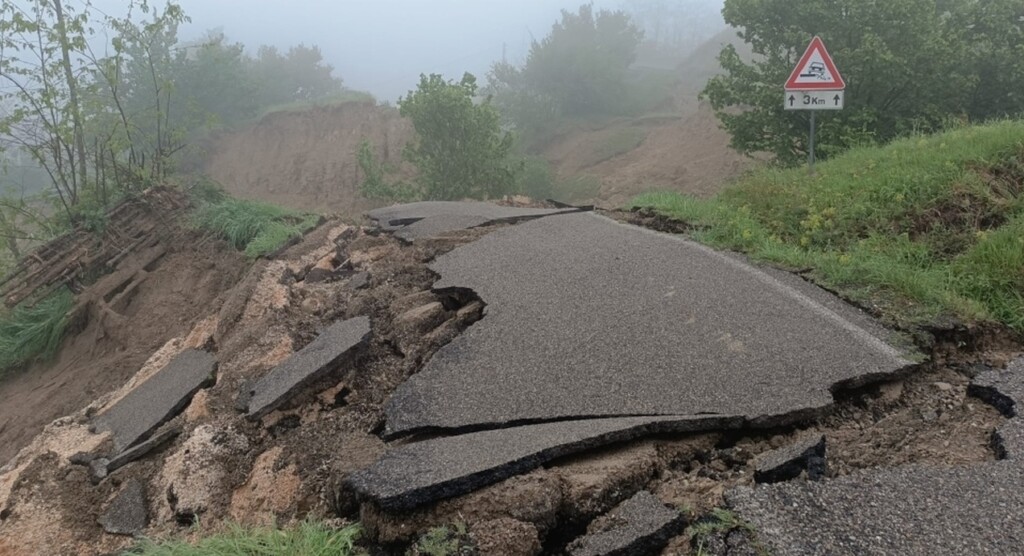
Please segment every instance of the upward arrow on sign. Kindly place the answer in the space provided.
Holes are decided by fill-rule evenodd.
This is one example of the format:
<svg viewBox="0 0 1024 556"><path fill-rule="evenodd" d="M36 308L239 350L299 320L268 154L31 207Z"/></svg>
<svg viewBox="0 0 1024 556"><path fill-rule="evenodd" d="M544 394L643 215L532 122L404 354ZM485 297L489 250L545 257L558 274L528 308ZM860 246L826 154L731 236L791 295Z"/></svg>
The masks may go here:
<svg viewBox="0 0 1024 556"><path fill-rule="evenodd" d="M833 60L820 37L814 37L810 44L791 74L785 86L786 91L797 90L801 91L814 90L840 90L845 89L845 82L837 69Z"/></svg>

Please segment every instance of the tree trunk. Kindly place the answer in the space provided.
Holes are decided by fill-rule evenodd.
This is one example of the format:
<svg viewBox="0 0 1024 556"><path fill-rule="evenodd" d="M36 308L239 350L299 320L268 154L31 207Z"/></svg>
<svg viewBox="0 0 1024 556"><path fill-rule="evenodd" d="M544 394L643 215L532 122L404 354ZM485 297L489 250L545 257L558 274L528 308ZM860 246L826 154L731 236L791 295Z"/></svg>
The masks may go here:
<svg viewBox="0 0 1024 556"><path fill-rule="evenodd" d="M74 75L70 54L70 45L67 34L67 28L61 0L53 0L57 19L57 27L59 35L62 58L62 64L67 82L72 119L75 150L77 155L77 171L76 182L72 195L72 205L77 203L78 191L80 187L84 188L87 181L87 168L84 133L78 96L77 84Z"/></svg>

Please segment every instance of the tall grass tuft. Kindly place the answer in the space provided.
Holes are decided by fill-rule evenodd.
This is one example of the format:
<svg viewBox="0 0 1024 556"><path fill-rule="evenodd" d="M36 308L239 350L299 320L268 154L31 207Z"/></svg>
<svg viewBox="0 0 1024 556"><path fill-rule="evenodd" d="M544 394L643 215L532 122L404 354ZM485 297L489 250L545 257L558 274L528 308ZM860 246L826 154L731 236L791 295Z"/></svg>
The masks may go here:
<svg viewBox="0 0 1024 556"><path fill-rule="evenodd" d="M291 529L259 528L247 529L237 525L230 525L224 532L204 537L194 543L176 540L159 542L144 539L136 549L123 554L149 556L352 556L366 554L354 545L361 533L359 525L350 525L341 529L334 529L320 523L306 521Z"/></svg>
<svg viewBox="0 0 1024 556"><path fill-rule="evenodd" d="M244 251L249 257L254 258L272 253L289 241L315 226L318 220L315 216L305 215L269 204L226 197L218 201L201 204L194 216L195 223L200 228L213 233L229 242L237 249Z"/></svg>
<svg viewBox="0 0 1024 556"><path fill-rule="evenodd" d="M36 359L52 357L59 349L67 324L67 317L74 300L72 293L64 287L56 292L32 305L22 304L0 316L0 376L8 372L31 362Z"/></svg>

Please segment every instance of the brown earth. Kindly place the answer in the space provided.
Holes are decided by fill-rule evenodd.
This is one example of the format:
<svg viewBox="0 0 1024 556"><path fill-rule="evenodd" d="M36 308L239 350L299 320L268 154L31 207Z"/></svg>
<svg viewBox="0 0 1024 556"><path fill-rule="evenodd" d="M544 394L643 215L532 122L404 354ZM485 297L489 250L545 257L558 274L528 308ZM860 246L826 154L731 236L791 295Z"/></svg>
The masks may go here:
<svg viewBox="0 0 1024 556"><path fill-rule="evenodd" d="M80 410L102 395L119 387L140 368L147 358L171 337L185 334L220 301L221 294L233 286L249 263L227 244L202 238L198 233L179 228L176 222L160 223L164 232L154 248L133 254L120 263L118 272L84 290L78 297L74 326L81 330L65 339L55 360L36 363L23 370L7 376L0 383L0 465L10 459L51 421ZM110 296L121 285L127 284L126 295Z"/></svg>
<svg viewBox="0 0 1024 556"><path fill-rule="evenodd" d="M397 114L397 110L378 106L371 102L352 102L337 105L313 107L305 110L275 112L267 115L250 128L232 133L224 133L209 140L210 150L203 167L205 173L224 186L235 197L265 201L300 210L336 214L357 218L366 210L376 206L359 197L358 190L363 178L355 156L363 140L369 141L380 159L385 163L400 166L402 147L411 136L411 126Z"/></svg>

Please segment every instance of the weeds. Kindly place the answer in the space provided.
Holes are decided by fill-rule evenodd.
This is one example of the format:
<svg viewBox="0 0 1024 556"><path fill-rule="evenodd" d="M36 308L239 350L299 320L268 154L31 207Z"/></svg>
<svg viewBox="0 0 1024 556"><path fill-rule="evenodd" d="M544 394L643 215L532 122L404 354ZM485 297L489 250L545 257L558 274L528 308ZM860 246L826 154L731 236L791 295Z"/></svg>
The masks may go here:
<svg viewBox="0 0 1024 556"><path fill-rule="evenodd" d="M226 197L216 201L201 204L194 217L196 225L200 228L213 233L232 244L236 249L243 250L247 256L254 258L272 253L292 239L301 235L316 225L319 219L315 216L304 215L269 204Z"/></svg>
<svg viewBox="0 0 1024 556"><path fill-rule="evenodd" d="M286 530L271 528L247 529L237 525L231 525L224 532L208 536L194 543L178 540L158 542L148 540L142 541L138 547L123 555L136 554L144 556L350 556L362 555L366 552L354 546L361 533L359 525L350 525L341 529L334 529L320 523L306 521L291 529Z"/></svg>
<svg viewBox="0 0 1024 556"><path fill-rule="evenodd" d="M808 176L805 170L766 169L750 175L708 202L672 193L651 193L633 199L632 207L645 207L695 226L694 238L713 246L748 253L751 257L795 269L810 269L810 277L856 301L873 307L893 325L922 324L947 315L968 321L996 320L1024 333L1024 170L1024 122L1009 121L898 141L886 147L857 149L821 165L817 176Z"/></svg>
<svg viewBox="0 0 1024 556"><path fill-rule="evenodd" d="M419 540L408 552L408 556L459 556L475 554L475 550L468 539L468 532L464 523L457 523L450 527L439 527L433 528L423 535Z"/></svg>
<svg viewBox="0 0 1024 556"><path fill-rule="evenodd" d="M25 304L20 305L0 316L0 376L11 370L22 366L38 358L48 358L53 356L59 348L67 323L67 315L73 305L73 294L64 287L55 293L31 305Z"/></svg>
<svg viewBox="0 0 1024 556"><path fill-rule="evenodd" d="M688 531L691 545L694 549L694 553L699 556L704 556L708 554L708 545L711 538L717 535L726 536L735 531L739 532L746 537L755 553L762 555L768 554L767 549L755 540L755 530L750 524L740 518L734 512L721 508L716 508L706 517L689 527Z"/></svg>

